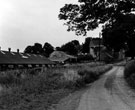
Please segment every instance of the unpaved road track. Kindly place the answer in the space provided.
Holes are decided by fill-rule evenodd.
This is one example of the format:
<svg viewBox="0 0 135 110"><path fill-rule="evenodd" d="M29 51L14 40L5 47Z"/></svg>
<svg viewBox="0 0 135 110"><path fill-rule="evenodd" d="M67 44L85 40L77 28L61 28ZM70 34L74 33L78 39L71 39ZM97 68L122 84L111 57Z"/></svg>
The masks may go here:
<svg viewBox="0 0 135 110"><path fill-rule="evenodd" d="M108 72L97 81L95 82L90 86L81 91L77 92L66 98L61 101L55 109L56 110L135 110L135 105L134 94L126 84L123 78L123 72L124 68L122 67L114 67L113 69Z"/></svg>

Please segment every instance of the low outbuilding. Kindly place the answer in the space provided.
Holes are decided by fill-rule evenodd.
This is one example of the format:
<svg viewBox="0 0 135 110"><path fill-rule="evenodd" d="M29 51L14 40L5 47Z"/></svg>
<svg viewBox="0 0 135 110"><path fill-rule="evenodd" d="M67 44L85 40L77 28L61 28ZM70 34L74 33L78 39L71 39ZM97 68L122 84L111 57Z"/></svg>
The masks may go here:
<svg viewBox="0 0 135 110"><path fill-rule="evenodd" d="M51 54L49 58L51 61L58 63L62 63L71 62L75 62L77 59L77 57L70 55L69 55L62 51L55 51L52 53Z"/></svg>
<svg viewBox="0 0 135 110"><path fill-rule="evenodd" d="M11 52L11 49L8 50L10 51L6 51L0 50L0 70L6 69L9 68L27 68L40 67L44 67L42 66L47 67L54 65L55 65L55 63L49 60L49 59L42 55L32 54L23 53L19 52L19 50L16 52Z"/></svg>

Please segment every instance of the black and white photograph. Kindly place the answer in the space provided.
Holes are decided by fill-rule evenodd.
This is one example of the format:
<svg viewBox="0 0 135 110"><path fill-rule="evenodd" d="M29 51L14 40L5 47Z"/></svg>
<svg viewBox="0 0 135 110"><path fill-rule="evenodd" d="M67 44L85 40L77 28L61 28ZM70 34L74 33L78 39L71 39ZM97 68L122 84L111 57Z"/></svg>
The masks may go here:
<svg viewBox="0 0 135 110"><path fill-rule="evenodd" d="M135 110L135 0L0 0L0 110Z"/></svg>

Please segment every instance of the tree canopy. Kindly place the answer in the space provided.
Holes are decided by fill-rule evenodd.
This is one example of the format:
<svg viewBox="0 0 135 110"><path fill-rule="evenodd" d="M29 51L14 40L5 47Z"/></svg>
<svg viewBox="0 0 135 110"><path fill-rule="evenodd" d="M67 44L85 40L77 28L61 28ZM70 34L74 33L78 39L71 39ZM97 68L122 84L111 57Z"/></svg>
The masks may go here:
<svg viewBox="0 0 135 110"><path fill-rule="evenodd" d="M134 53L130 56L135 56L135 49L134 50L135 44L134 45L135 39L135 0L78 0L78 4L65 4L60 10L59 16L58 16L60 20L64 20L66 21L65 26L66 24L68 28L67 31L75 31L76 35L86 35L88 31L96 29L101 23L103 25L102 30L103 42L107 47L116 50L114 51L118 51L122 48L126 48L124 47L127 46L129 53L128 51L129 54Z"/></svg>
<svg viewBox="0 0 135 110"><path fill-rule="evenodd" d="M35 43L34 46L30 46L30 45L25 48L24 53L38 54L41 54L47 57L49 57L50 54L54 51L54 47L50 44L47 42L46 41L44 45L42 48L42 44L38 43Z"/></svg>
<svg viewBox="0 0 135 110"><path fill-rule="evenodd" d="M82 53L89 53L90 49L90 42L92 38L91 37L87 37L85 40L84 44L82 46Z"/></svg>
<svg viewBox="0 0 135 110"><path fill-rule="evenodd" d="M58 48L57 46L57 50L63 51L67 53L68 54L73 55L77 55L81 49L81 46L78 40L73 40L69 42L68 42L60 47Z"/></svg>
<svg viewBox="0 0 135 110"><path fill-rule="evenodd" d="M43 52L46 57L50 57L49 56L54 50L54 48L50 43L46 42L43 47Z"/></svg>
<svg viewBox="0 0 135 110"><path fill-rule="evenodd" d="M42 52L42 44L38 43L35 43L34 46L28 46L25 48L24 53L28 53L37 54L41 54Z"/></svg>
<svg viewBox="0 0 135 110"><path fill-rule="evenodd" d="M128 14L134 11L135 11L135 1L133 0L78 0L79 4L65 4L65 6L60 9L59 19L62 20L66 20L65 26L66 24L68 27L67 31L75 31L76 35L86 35L87 31L93 30L99 26L99 24L107 24L112 25L118 18L119 20L119 16Z"/></svg>

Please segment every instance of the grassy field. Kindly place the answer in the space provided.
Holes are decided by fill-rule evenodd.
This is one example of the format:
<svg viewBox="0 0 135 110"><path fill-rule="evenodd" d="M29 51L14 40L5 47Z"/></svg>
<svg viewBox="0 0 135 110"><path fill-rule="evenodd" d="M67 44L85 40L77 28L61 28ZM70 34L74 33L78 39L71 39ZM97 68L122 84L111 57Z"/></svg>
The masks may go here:
<svg viewBox="0 0 135 110"><path fill-rule="evenodd" d="M88 64L68 65L69 66L50 68L52 69L44 69L44 71L26 70L17 70L11 71L1 72L0 77L0 85L1 85L3 89L0 93L0 110L46 110L53 104L57 104L59 100L71 93L82 88L87 84L92 82L98 79L101 75L113 67L110 65L106 65L99 63L88 63Z"/></svg>

